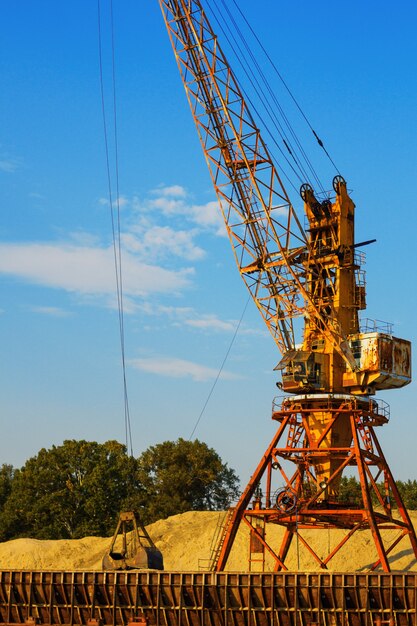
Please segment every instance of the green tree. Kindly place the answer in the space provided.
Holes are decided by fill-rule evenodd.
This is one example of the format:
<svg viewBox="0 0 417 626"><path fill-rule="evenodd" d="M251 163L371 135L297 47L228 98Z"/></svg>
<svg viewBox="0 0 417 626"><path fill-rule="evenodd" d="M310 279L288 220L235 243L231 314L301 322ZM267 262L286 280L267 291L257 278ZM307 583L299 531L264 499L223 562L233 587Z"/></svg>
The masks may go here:
<svg viewBox="0 0 417 626"><path fill-rule="evenodd" d="M341 480L340 487L339 497L341 502L355 504L360 504L362 500L361 486L356 477L350 477L342 476Z"/></svg>
<svg viewBox="0 0 417 626"><path fill-rule="evenodd" d="M396 481L397 487L403 500L404 504L407 509L413 510L417 510L417 480L407 480L406 482L400 481Z"/></svg>
<svg viewBox="0 0 417 626"><path fill-rule="evenodd" d="M125 446L115 441L109 441L103 444L93 442L69 440L48 450L43 449L14 474L10 492L0 515L0 539L4 540L24 536L53 539L64 538L77 538L89 535L108 535L113 533L119 511L125 508L137 507L140 501L140 485L135 481L136 461L127 455Z"/></svg>
<svg viewBox="0 0 417 626"><path fill-rule="evenodd" d="M340 489L340 498L342 502L348 502L356 504L362 503L362 497L360 485L358 481L355 477L342 477ZM417 480L408 480L406 481L395 481L404 504L407 509L412 510L417 510ZM371 498L374 505L380 504L373 490L371 490ZM385 492L384 484L381 482L377 484L381 494ZM390 497L392 505L396 507L392 494L390 489Z"/></svg>
<svg viewBox="0 0 417 626"><path fill-rule="evenodd" d="M226 465L215 451L197 440L193 442L180 439L175 442L168 441L149 448L137 459L127 456L125 446L115 441L99 444L95 442L69 440L58 446L42 450L19 470L5 465L0 470L0 541L24 536L42 539L77 538L89 535L112 535L120 510L135 510L145 523L190 510L216 510L226 508L238 494L238 480L235 472Z"/></svg>
<svg viewBox="0 0 417 626"><path fill-rule="evenodd" d="M233 499L238 496L239 481L233 469L229 468L215 451L199 440L188 441L181 438L176 441L166 441L147 449L138 459L138 481L145 487L146 497L143 508L144 521L147 523L179 513L191 510L220 510L228 507Z"/></svg>
<svg viewBox="0 0 417 626"><path fill-rule="evenodd" d="M14 473L14 469L12 465L7 464L3 464L0 469L0 510L3 508L7 500L10 495Z"/></svg>

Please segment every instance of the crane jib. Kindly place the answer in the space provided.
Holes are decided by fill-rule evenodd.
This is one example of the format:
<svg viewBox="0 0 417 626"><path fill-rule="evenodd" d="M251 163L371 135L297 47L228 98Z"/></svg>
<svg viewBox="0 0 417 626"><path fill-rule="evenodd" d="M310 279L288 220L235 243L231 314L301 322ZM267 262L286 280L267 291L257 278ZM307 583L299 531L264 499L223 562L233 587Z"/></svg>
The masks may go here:
<svg viewBox="0 0 417 626"><path fill-rule="evenodd" d="M335 314L324 313L311 294L304 264L291 264L292 250L305 246L310 260L315 254L309 246L309 240L303 229L258 128L251 115L236 79L224 55L200 2L196 0L159 0L189 102L237 263L243 278L281 353L296 345L292 319L305 316L307 308L310 317L324 330L337 351L351 368L355 367L354 359L342 345L346 339L341 329L334 325ZM249 279L245 269L267 257L280 259L267 265L255 281ZM285 312L288 322L283 333L281 311ZM325 270L317 258L315 265L318 273ZM293 298L296 291L299 299Z"/></svg>

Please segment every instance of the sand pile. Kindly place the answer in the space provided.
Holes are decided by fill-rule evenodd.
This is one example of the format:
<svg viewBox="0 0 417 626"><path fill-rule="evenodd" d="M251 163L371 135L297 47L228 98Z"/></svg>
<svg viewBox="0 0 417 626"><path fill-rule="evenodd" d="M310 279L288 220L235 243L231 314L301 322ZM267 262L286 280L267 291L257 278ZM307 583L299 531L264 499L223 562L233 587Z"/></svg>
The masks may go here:
<svg viewBox="0 0 417 626"><path fill-rule="evenodd" d="M173 571L194 571L207 568L210 556L213 538L219 525L224 520L224 513L214 512L196 512L192 511L150 524L147 529L156 545L163 552L165 569ZM102 557L109 548L111 539L107 538L88 537L80 540L64 540L50 541L30 539L21 539L0 543L0 569L75 570L100 570ZM338 571L351 571L367 569L377 558L376 551L370 531L358 531L331 562L331 569ZM345 535L344 531L315 530L299 532L310 543L321 558L326 557ZM316 561L303 547L301 540L294 539L286 563L289 569L305 571L319 569ZM233 550L230 556L227 569L244 571L248 569L248 529L240 528ZM417 570L408 540L404 538L393 550L390 556L391 568L398 570ZM279 526L272 526L268 531L268 543L278 547L284 531ZM391 542L399 535L398 531L387 530L385 536L387 541ZM410 512L413 523L417 527L417 512ZM267 560L267 569L272 569L272 560ZM257 565L253 562L252 569L256 571Z"/></svg>

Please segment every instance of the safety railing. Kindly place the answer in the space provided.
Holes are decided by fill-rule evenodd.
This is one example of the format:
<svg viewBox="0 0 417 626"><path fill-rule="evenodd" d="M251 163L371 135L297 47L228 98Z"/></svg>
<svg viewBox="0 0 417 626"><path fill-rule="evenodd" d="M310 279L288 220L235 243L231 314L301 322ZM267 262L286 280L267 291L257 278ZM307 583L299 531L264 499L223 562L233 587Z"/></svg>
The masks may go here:
<svg viewBox="0 0 417 626"><path fill-rule="evenodd" d="M311 408L312 403L316 403L320 408L320 410L333 410L337 407L345 405L354 411L360 411L371 416L380 417L387 421L390 419L390 406L385 400L346 394L329 394L306 394L294 396L295 395L282 395L274 397L272 403L272 414L277 413L293 413L303 409L303 405L307 408Z"/></svg>

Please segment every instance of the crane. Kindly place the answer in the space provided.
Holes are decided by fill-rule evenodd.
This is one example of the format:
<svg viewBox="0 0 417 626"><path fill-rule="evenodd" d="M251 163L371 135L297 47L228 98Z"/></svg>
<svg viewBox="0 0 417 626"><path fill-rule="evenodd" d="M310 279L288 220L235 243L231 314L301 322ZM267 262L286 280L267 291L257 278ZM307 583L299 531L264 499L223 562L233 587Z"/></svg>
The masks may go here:
<svg viewBox="0 0 417 626"><path fill-rule="evenodd" d="M389 406L374 397L376 391L402 387L411 381L411 342L393 336L391 329L375 327L364 333L359 324L359 311L366 309L362 246L372 242L355 242L354 218L355 206L343 177L338 173L332 181L333 192L321 197L307 181L300 190L307 226L305 230L281 178L200 0L158 0L161 9L239 272L282 356L275 369L281 372L282 380L278 385L286 395L273 403L272 418L279 423L276 432L236 506L229 511L212 556L211 569L220 571L225 568L241 522L250 528L249 569L264 569L269 558L275 570L287 569L286 561L294 536L323 570L357 530L371 530L377 555L372 567L390 571L389 553L400 540L407 537L417 559L417 538L375 433L375 427L388 423ZM345 537L323 557L301 533L310 528L345 529ZM360 502L341 502L340 485L343 471L349 467L357 473L361 489ZM280 546L270 545L267 530L271 523L285 528ZM399 531L394 540L385 536L393 529Z"/></svg>

